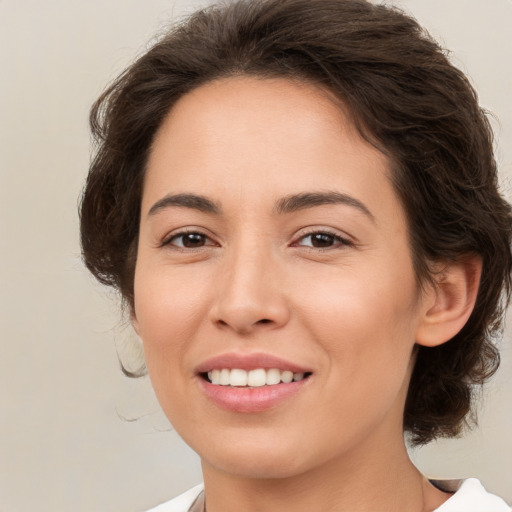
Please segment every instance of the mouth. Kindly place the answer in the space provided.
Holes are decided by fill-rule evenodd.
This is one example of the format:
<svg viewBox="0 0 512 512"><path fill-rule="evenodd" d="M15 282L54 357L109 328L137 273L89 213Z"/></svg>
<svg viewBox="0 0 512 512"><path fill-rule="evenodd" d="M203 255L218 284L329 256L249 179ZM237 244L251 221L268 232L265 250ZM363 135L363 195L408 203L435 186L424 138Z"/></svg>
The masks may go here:
<svg viewBox="0 0 512 512"><path fill-rule="evenodd" d="M195 372L203 394L211 403L227 411L238 413L258 413L284 406L297 396L302 396L310 386L313 374L311 369L290 361L270 354L258 353L248 354L228 353L218 355L202 363L196 367Z"/></svg>
<svg viewBox="0 0 512 512"><path fill-rule="evenodd" d="M201 378L216 386L221 386L241 388L254 388L275 386L303 381L311 376L311 372L294 372L290 370L282 370L278 368L257 368L248 370L237 368L221 368L217 369L213 369L207 372L200 373Z"/></svg>

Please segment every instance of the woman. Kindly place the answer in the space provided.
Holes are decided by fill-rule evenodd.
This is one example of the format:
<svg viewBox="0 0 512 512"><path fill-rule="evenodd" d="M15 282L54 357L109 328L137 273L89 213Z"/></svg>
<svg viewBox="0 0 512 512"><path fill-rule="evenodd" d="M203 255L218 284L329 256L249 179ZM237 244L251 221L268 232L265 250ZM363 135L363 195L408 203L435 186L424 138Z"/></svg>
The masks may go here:
<svg viewBox="0 0 512 512"><path fill-rule="evenodd" d="M160 41L123 74L94 105L91 118L98 145L81 204L82 245L86 265L101 282L118 288L130 310L133 326L143 341L147 368L162 408L179 434L201 457L205 485L155 509L162 511L425 511L510 511L503 500L486 492L475 479L452 483L428 481L409 461L403 433L414 445L459 433L470 412L472 389L495 372L500 358L492 342L499 331L510 288L511 209L498 193L490 127L466 78L411 18L396 10L359 0L244 0L198 12Z"/></svg>

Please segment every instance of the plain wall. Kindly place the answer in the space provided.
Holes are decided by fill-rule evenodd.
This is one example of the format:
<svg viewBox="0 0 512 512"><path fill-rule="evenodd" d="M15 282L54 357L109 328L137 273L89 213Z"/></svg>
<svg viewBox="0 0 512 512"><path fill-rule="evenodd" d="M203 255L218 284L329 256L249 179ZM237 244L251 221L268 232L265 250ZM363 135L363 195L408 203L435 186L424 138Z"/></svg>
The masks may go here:
<svg viewBox="0 0 512 512"><path fill-rule="evenodd" d="M77 201L86 174L91 151L87 123L88 109L103 87L144 49L154 33L162 31L169 19L206 2L150 0L0 0L0 482L0 512L139 512L174 495L201 480L198 459L178 438L159 410L147 379L131 381L120 374L115 345L123 352L135 341L129 328L123 326L115 296L92 281L79 260ZM510 37L512 2L508 0L398 0L394 2L415 15L445 45L453 50L453 61L470 75L480 95L481 103L496 115L497 149L505 192L511 198L512 152L512 46ZM490 489L512 502L512 355L509 329L502 342L503 366L488 390L481 412L480 428L463 440L440 442L411 454L419 466L428 476L445 477L477 476Z"/></svg>

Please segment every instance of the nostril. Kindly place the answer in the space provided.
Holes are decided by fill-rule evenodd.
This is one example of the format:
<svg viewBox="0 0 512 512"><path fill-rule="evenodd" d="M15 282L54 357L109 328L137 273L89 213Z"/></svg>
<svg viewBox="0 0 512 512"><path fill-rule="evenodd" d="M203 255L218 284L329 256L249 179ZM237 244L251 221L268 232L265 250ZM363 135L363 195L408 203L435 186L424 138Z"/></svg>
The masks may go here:
<svg viewBox="0 0 512 512"><path fill-rule="evenodd" d="M264 324L271 323L271 320L267 319L262 319L255 323Z"/></svg>

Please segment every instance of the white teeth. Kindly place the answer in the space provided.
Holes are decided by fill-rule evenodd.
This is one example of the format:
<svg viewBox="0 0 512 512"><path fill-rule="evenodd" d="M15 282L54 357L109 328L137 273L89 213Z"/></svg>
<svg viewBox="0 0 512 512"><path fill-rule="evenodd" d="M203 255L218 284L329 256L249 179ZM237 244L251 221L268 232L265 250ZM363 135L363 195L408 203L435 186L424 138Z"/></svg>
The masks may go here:
<svg viewBox="0 0 512 512"><path fill-rule="evenodd" d="M293 381L293 372L289 371L283 371L281 374L281 379L283 383L289 383Z"/></svg>
<svg viewBox="0 0 512 512"><path fill-rule="evenodd" d="M260 387L266 385L266 371L263 369L256 369L248 372L247 385L251 387Z"/></svg>
<svg viewBox="0 0 512 512"><path fill-rule="evenodd" d="M266 371L266 384L268 385L272 385L279 384L281 380L281 374L280 370L276 369L270 369Z"/></svg>
<svg viewBox="0 0 512 512"><path fill-rule="evenodd" d="M222 369L220 372L220 382L218 382L222 385L230 385L230 373L231 373L229 369Z"/></svg>
<svg viewBox="0 0 512 512"><path fill-rule="evenodd" d="M220 384L220 370L212 370L210 379L213 384Z"/></svg>
<svg viewBox="0 0 512 512"><path fill-rule="evenodd" d="M246 386L247 384L247 380L248 374L249 373L244 370L238 369L232 369L230 373L230 377L229 384L232 386Z"/></svg>
<svg viewBox="0 0 512 512"><path fill-rule="evenodd" d="M261 368L248 371L240 369L230 369L225 368L221 369L215 369L208 372L208 378L212 384L217 385L240 387L258 387L276 385L281 383L290 383L294 381L296 382L305 379L305 374L301 372L294 373L288 370L282 371L278 369L274 368L266 370Z"/></svg>

